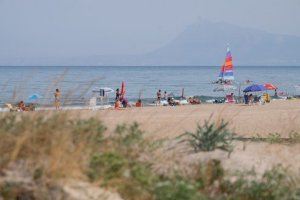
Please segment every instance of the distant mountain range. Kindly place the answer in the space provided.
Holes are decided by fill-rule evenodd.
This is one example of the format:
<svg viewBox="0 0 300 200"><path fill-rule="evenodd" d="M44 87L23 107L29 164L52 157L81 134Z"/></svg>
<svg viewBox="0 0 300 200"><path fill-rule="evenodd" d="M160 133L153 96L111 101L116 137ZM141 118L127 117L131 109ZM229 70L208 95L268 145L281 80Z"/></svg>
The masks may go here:
<svg viewBox="0 0 300 200"><path fill-rule="evenodd" d="M142 55L112 55L108 56L104 55L84 57L64 58L16 58L13 63L11 60L0 60L0 65L91 65L194 65L198 66L213 65L221 65L225 56L227 43L229 44L232 52L235 65L300 65L300 37L287 35L274 34L259 30L249 28L245 28L230 24L221 22L215 23L203 20L186 28L178 37L171 41L166 45L152 52Z"/></svg>

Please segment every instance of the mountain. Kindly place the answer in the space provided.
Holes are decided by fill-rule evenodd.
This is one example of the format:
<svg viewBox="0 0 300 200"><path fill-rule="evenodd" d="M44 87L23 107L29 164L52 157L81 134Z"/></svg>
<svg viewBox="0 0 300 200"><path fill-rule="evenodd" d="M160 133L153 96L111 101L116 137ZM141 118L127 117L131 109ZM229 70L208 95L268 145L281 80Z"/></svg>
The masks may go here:
<svg viewBox="0 0 300 200"><path fill-rule="evenodd" d="M274 34L263 31L248 28L244 28L226 23L214 23L206 21L202 21L188 27L175 39L165 46L147 55L148 62L152 64L169 65L218 65L222 64L225 55L227 43L230 45L234 59L234 65L300 65L300 37L286 35Z"/></svg>
<svg viewBox="0 0 300 200"><path fill-rule="evenodd" d="M227 44L229 44L232 52L235 65L300 65L300 37L296 36L276 34L254 29L241 27L227 23L219 22L216 23L204 20L189 26L174 39L167 44L152 52L141 55L92 55L87 57L73 56L75 57L29 58L0 59L0 65L84 65L82 66L91 65L194 65L198 66L211 65L222 65L226 51Z"/></svg>

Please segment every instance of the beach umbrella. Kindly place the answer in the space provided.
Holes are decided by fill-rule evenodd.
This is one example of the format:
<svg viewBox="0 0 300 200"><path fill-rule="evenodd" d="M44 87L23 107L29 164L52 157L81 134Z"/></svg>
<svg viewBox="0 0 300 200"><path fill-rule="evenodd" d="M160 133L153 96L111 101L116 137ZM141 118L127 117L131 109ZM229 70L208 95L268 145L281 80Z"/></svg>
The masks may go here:
<svg viewBox="0 0 300 200"><path fill-rule="evenodd" d="M120 95L121 93L121 98L124 98L126 92L125 87L125 83L126 82L122 81L121 90Z"/></svg>
<svg viewBox="0 0 300 200"><path fill-rule="evenodd" d="M233 85L227 84L221 84L223 85L219 85L215 88L214 89L213 91L216 92L222 92L233 91L237 89L237 87Z"/></svg>
<svg viewBox="0 0 300 200"><path fill-rule="evenodd" d="M254 85L251 85L247 87L242 91L244 92L252 92L265 91L266 89L264 85L252 84Z"/></svg>
<svg viewBox="0 0 300 200"><path fill-rule="evenodd" d="M38 94L33 94L29 96L27 100L32 103L32 102L36 102L37 101L41 98L42 98L42 96Z"/></svg>
<svg viewBox="0 0 300 200"><path fill-rule="evenodd" d="M102 90L106 93L110 93L114 92L114 90L110 88L106 87L101 87L99 88L97 87L93 89L92 92L100 92L98 91Z"/></svg>
<svg viewBox="0 0 300 200"><path fill-rule="evenodd" d="M277 87L270 83L266 83L265 85L264 83L264 87L268 90L274 90L279 89Z"/></svg>

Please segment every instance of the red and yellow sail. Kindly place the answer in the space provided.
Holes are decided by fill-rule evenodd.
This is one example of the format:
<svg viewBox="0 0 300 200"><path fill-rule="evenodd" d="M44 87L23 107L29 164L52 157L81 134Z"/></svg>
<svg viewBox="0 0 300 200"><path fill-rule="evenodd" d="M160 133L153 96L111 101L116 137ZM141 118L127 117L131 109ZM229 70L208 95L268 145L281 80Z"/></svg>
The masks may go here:
<svg viewBox="0 0 300 200"><path fill-rule="evenodd" d="M222 65L221 70L219 75L219 79L221 79L225 81L228 80L234 80L233 70L233 66L231 53L229 47L227 48L227 52L224 64Z"/></svg>

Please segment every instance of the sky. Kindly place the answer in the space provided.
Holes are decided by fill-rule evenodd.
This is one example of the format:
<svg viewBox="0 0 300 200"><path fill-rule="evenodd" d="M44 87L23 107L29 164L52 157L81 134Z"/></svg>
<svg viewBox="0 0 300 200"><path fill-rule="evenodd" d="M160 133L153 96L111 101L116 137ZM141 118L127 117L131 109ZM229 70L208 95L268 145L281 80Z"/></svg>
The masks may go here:
<svg viewBox="0 0 300 200"><path fill-rule="evenodd" d="M202 19L219 22L226 22L240 26L261 29L269 32L300 36L300 0L0 0L0 59L19 57L61 57L128 54L141 54L152 51L169 42L182 32L186 27Z"/></svg>

